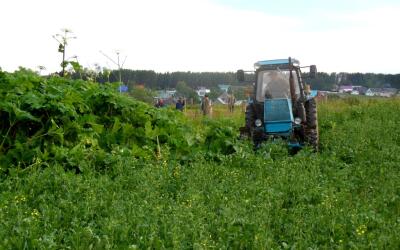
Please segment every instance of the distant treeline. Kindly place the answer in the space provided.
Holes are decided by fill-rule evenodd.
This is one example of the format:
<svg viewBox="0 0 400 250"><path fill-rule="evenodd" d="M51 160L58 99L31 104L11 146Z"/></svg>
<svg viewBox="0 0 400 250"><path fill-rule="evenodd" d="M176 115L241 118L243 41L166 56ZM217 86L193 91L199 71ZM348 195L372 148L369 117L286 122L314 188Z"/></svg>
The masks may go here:
<svg viewBox="0 0 400 250"><path fill-rule="evenodd" d="M400 89L400 74L385 74L363 73L333 73L329 74L320 72L315 79L305 79L305 81L311 85L313 89L324 90L330 90L334 89L339 85L359 85L370 88L389 87ZM307 76L307 74L304 75Z"/></svg>
<svg viewBox="0 0 400 250"><path fill-rule="evenodd" d="M157 73L151 70L136 70L122 69L121 76L122 82L128 85L137 84L143 84L146 88L157 89L166 89L175 88L178 82L183 81L190 87L194 89L200 86L211 88L218 88L218 84L239 85L238 81L236 79L236 73L230 72L223 73L215 72L187 72ZM109 77L110 82L118 81L119 77L119 71L112 71ZM97 78L99 83L108 81L107 77L100 74Z"/></svg>
<svg viewBox="0 0 400 250"><path fill-rule="evenodd" d="M137 70L123 69L121 73L122 81L126 84L131 86L135 84L143 84L146 88L157 89L166 89L175 88L178 82L182 81L192 88L196 88L202 86L212 89L217 88L218 84L241 85L236 79L236 72L184 72L160 73L150 70ZM361 85L367 87L391 87L400 89L400 74L385 74L363 73L334 73L328 74L320 71L315 79L308 78L307 73L302 74L306 83L311 84L312 89L325 90L330 90L334 89L339 85ZM108 81L113 82L118 81L119 77L119 71L112 71L110 75L99 74L97 77L97 82L104 82Z"/></svg>

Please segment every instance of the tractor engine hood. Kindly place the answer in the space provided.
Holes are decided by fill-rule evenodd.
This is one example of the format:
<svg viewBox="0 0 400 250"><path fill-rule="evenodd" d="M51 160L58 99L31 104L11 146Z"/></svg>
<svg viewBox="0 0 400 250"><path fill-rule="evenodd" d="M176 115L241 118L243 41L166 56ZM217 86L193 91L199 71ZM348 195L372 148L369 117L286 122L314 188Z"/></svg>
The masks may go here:
<svg viewBox="0 0 400 250"><path fill-rule="evenodd" d="M265 133L270 134L274 134L282 136L288 136L292 133L294 120L293 116L291 99L283 98L277 99L265 99L264 104L264 125Z"/></svg>

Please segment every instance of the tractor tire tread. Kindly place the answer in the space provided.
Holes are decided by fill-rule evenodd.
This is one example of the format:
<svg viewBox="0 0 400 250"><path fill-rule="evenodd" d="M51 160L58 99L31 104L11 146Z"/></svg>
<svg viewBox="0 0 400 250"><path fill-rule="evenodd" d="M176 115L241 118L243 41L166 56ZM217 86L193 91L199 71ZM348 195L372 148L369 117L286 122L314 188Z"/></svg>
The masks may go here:
<svg viewBox="0 0 400 250"><path fill-rule="evenodd" d="M310 146L317 152L319 149L319 134L318 129L308 129L305 131L306 135L306 140L309 146Z"/></svg>
<svg viewBox="0 0 400 250"><path fill-rule="evenodd" d="M307 129L316 129L318 126L317 107L315 99L311 99L305 102L306 117L306 121Z"/></svg>

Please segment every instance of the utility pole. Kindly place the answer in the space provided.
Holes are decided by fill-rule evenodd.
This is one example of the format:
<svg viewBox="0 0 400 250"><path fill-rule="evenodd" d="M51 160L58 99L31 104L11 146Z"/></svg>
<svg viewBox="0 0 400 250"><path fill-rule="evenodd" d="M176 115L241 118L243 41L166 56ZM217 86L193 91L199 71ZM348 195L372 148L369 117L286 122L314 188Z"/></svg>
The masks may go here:
<svg viewBox="0 0 400 250"><path fill-rule="evenodd" d="M60 34L53 35L53 37L59 44L58 52L62 53L63 54L62 59L62 64L61 62L62 69L61 76L64 77L65 73L65 68L67 64L65 60L65 52L67 44L69 39L76 39L76 36L69 36L69 34L72 34L72 31L68 29L62 29L61 31L64 33Z"/></svg>
<svg viewBox="0 0 400 250"><path fill-rule="evenodd" d="M104 52L100 51L99 52L113 63L118 67L119 75L119 81L122 85L122 69L124 65L127 58L127 56L126 55L121 65L120 60L120 51L116 50L118 51L115 52L117 56L117 61L114 60L106 54Z"/></svg>

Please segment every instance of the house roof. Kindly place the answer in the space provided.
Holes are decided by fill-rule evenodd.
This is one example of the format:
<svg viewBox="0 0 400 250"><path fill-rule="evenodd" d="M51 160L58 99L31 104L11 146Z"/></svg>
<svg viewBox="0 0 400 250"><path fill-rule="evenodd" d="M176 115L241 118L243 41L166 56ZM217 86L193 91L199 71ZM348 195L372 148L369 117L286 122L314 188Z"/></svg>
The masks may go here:
<svg viewBox="0 0 400 250"><path fill-rule="evenodd" d="M159 90L161 91L157 91L157 98L166 99L173 97L176 92L176 90Z"/></svg>
<svg viewBox="0 0 400 250"><path fill-rule="evenodd" d="M225 92L223 92L217 99L220 103L225 104L227 104L229 96L229 94Z"/></svg>
<svg viewBox="0 0 400 250"><path fill-rule="evenodd" d="M231 87L230 85L222 84L218 84L219 89L224 91L228 91Z"/></svg>
<svg viewBox="0 0 400 250"><path fill-rule="evenodd" d="M223 84L218 84L218 87L222 89L223 88L229 88L230 86L231 85Z"/></svg>
<svg viewBox="0 0 400 250"><path fill-rule="evenodd" d="M343 90L347 89L352 90L353 88L353 86L351 85L342 85L338 88L341 90Z"/></svg>
<svg viewBox="0 0 400 250"><path fill-rule="evenodd" d="M353 86L353 90L359 90L368 89L366 87L362 86Z"/></svg>

